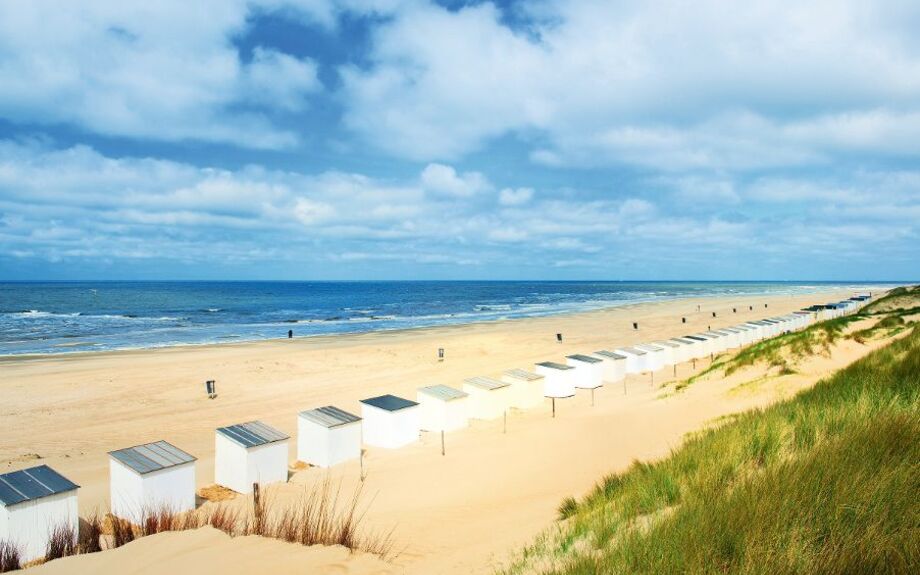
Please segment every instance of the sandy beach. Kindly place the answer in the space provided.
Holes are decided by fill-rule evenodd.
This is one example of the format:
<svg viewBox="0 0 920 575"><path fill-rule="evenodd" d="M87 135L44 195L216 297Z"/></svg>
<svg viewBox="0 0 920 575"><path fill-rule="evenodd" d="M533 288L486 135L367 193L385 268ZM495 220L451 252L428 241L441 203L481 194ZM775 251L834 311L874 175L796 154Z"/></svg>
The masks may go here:
<svg viewBox="0 0 920 575"><path fill-rule="evenodd" d="M214 427L259 419L296 437L296 413L328 403L358 413L360 399L389 392L413 399L417 387L438 383L458 386L465 377L500 374L504 371L571 354L661 339L784 313L853 294L838 290L795 296L704 298L634 305L587 313L407 331L238 344L1 360L0 391L3 395L0 458L4 472L45 462L80 484L80 509L106 508L108 497L107 451L163 438L198 457L198 487L213 484ZM366 522L372 530L393 531L399 556L391 563L334 549L316 550L268 540L231 541L213 529L158 535L111 552L51 562L35 572L155 573L169 569L176 573L247 572L246 554L262 555L262 568L278 573L299 572L309 565L321 572L465 573L488 572L552 522L560 499L585 492L604 474L626 467L632 460L663 456L688 433L723 415L766 404L799 390L874 348L849 341L808 369L767 386L737 390L738 378L708 378L678 394L667 394L658 385L675 378L670 368L657 373L654 387L647 376L630 376L626 384L601 388L593 408L588 394L557 403L557 418L551 419L549 402L534 410L510 412L504 434L502 421L474 422L469 429L447 434L447 456L441 456L439 438L424 434L420 443L399 450L367 449L364 493L370 504ZM293 473L289 483L271 490L281 501L330 476L348 490L359 484L357 461L326 470L310 469ZM209 401L202 382L216 379L219 397ZM692 375L690 363L677 367L677 379ZM446 348L446 361L437 361L437 348Z"/></svg>

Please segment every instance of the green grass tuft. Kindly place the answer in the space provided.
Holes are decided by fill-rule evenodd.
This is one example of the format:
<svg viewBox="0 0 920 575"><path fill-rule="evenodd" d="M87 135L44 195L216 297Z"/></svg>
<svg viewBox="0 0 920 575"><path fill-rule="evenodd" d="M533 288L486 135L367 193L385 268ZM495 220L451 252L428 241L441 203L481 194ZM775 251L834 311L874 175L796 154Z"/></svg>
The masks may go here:
<svg viewBox="0 0 920 575"><path fill-rule="evenodd" d="M616 573L920 573L920 405L920 329L914 328L909 335L872 353L792 399L767 408L724 419L722 426L695 433L666 459L653 463L634 463L627 471L603 478L592 491L574 505L574 512L502 572L509 574L538 572L547 574Z"/></svg>

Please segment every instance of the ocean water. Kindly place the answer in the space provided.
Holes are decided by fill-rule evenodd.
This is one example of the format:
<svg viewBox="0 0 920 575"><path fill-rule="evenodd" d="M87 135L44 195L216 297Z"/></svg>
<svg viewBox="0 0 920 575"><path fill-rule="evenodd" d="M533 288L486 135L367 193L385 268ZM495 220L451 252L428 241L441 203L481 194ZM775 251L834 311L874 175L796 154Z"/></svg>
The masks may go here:
<svg viewBox="0 0 920 575"><path fill-rule="evenodd" d="M722 296L736 294L792 294L812 292L833 287L863 287L844 283L654 282L539 282L509 281L327 282L0 282L0 355L62 353L258 340L285 337L290 328L297 337L326 334L377 331L545 315L602 308L639 302L694 296Z"/></svg>

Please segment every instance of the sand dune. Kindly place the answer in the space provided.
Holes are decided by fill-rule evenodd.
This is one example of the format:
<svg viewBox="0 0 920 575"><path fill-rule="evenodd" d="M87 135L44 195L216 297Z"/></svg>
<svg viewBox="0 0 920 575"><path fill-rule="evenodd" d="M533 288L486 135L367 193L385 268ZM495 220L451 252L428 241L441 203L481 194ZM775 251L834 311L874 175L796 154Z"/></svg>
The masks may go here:
<svg viewBox="0 0 920 575"><path fill-rule="evenodd" d="M199 456L199 485L212 483L213 427L257 417L294 435L298 410L329 403L357 411L357 399L386 392L413 397L416 387L433 383L458 384L465 376L488 375L577 352L663 338L781 313L849 294L838 292L794 297L710 299L639 305L585 314L405 332L200 348L190 348L6 362L0 368L7 374L0 386L7 400L2 408L6 429L0 442L0 455L8 468L25 467L32 452L82 485L81 508L105 505L107 497L106 450L163 438ZM628 465L633 460L662 456L686 434L719 416L766 404L807 385L877 346L853 344L815 367L762 388L739 391L736 379L710 378L673 395L651 384L648 376L629 377L625 396L621 384L601 389L594 408L587 393L558 404L556 419L550 417L549 404L531 411L510 413L506 434L500 422L474 422L470 429L447 435L447 456L441 457L439 438L424 435L419 444L395 451L368 449L364 493L370 504L366 525L377 532L393 529L401 554L388 566L373 557L357 556L344 563L342 549L315 549L250 538L233 540L209 530L153 536L116 551L52 563L35 571L123 573L125 564L147 566L168 557L156 572L201 573L219 565L221 574L253 572L250 558L263 556L259 569L276 573L321 572L486 573L551 522L561 497L586 492L601 475ZM310 469L294 474L289 483L270 489L280 502L329 477L349 490L359 484L357 462L325 471ZM204 397L202 381L217 378L220 397L212 402ZM436 362L437 347L447 348L447 362ZM689 364L678 366L679 379L692 374ZM656 375L656 385L671 375L670 368ZM562 344L554 342L556 331L565 334ZM631 330L631 321L640 321L640 331Z"/></svg>

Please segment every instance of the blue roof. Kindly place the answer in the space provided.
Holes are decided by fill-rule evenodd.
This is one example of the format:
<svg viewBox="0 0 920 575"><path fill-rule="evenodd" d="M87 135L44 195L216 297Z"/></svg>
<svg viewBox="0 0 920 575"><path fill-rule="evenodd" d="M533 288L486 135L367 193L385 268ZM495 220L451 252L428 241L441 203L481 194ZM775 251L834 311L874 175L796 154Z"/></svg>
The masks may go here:
<svg viewBox="0 0 920 575"><path fill-rule="evenodd" d="M35 467L0 475L0 502L5 506L9 506L24 502L74 490L80 487L46 465Z"/></svg>
<svg viewBox="0 0 920 575"><path fill-rule="evenodd" d="M369 405L388 411L397 411L406 408L418 405L418 403L413 401L389 394L388 394L361 400L361 403Z"/></svg>

